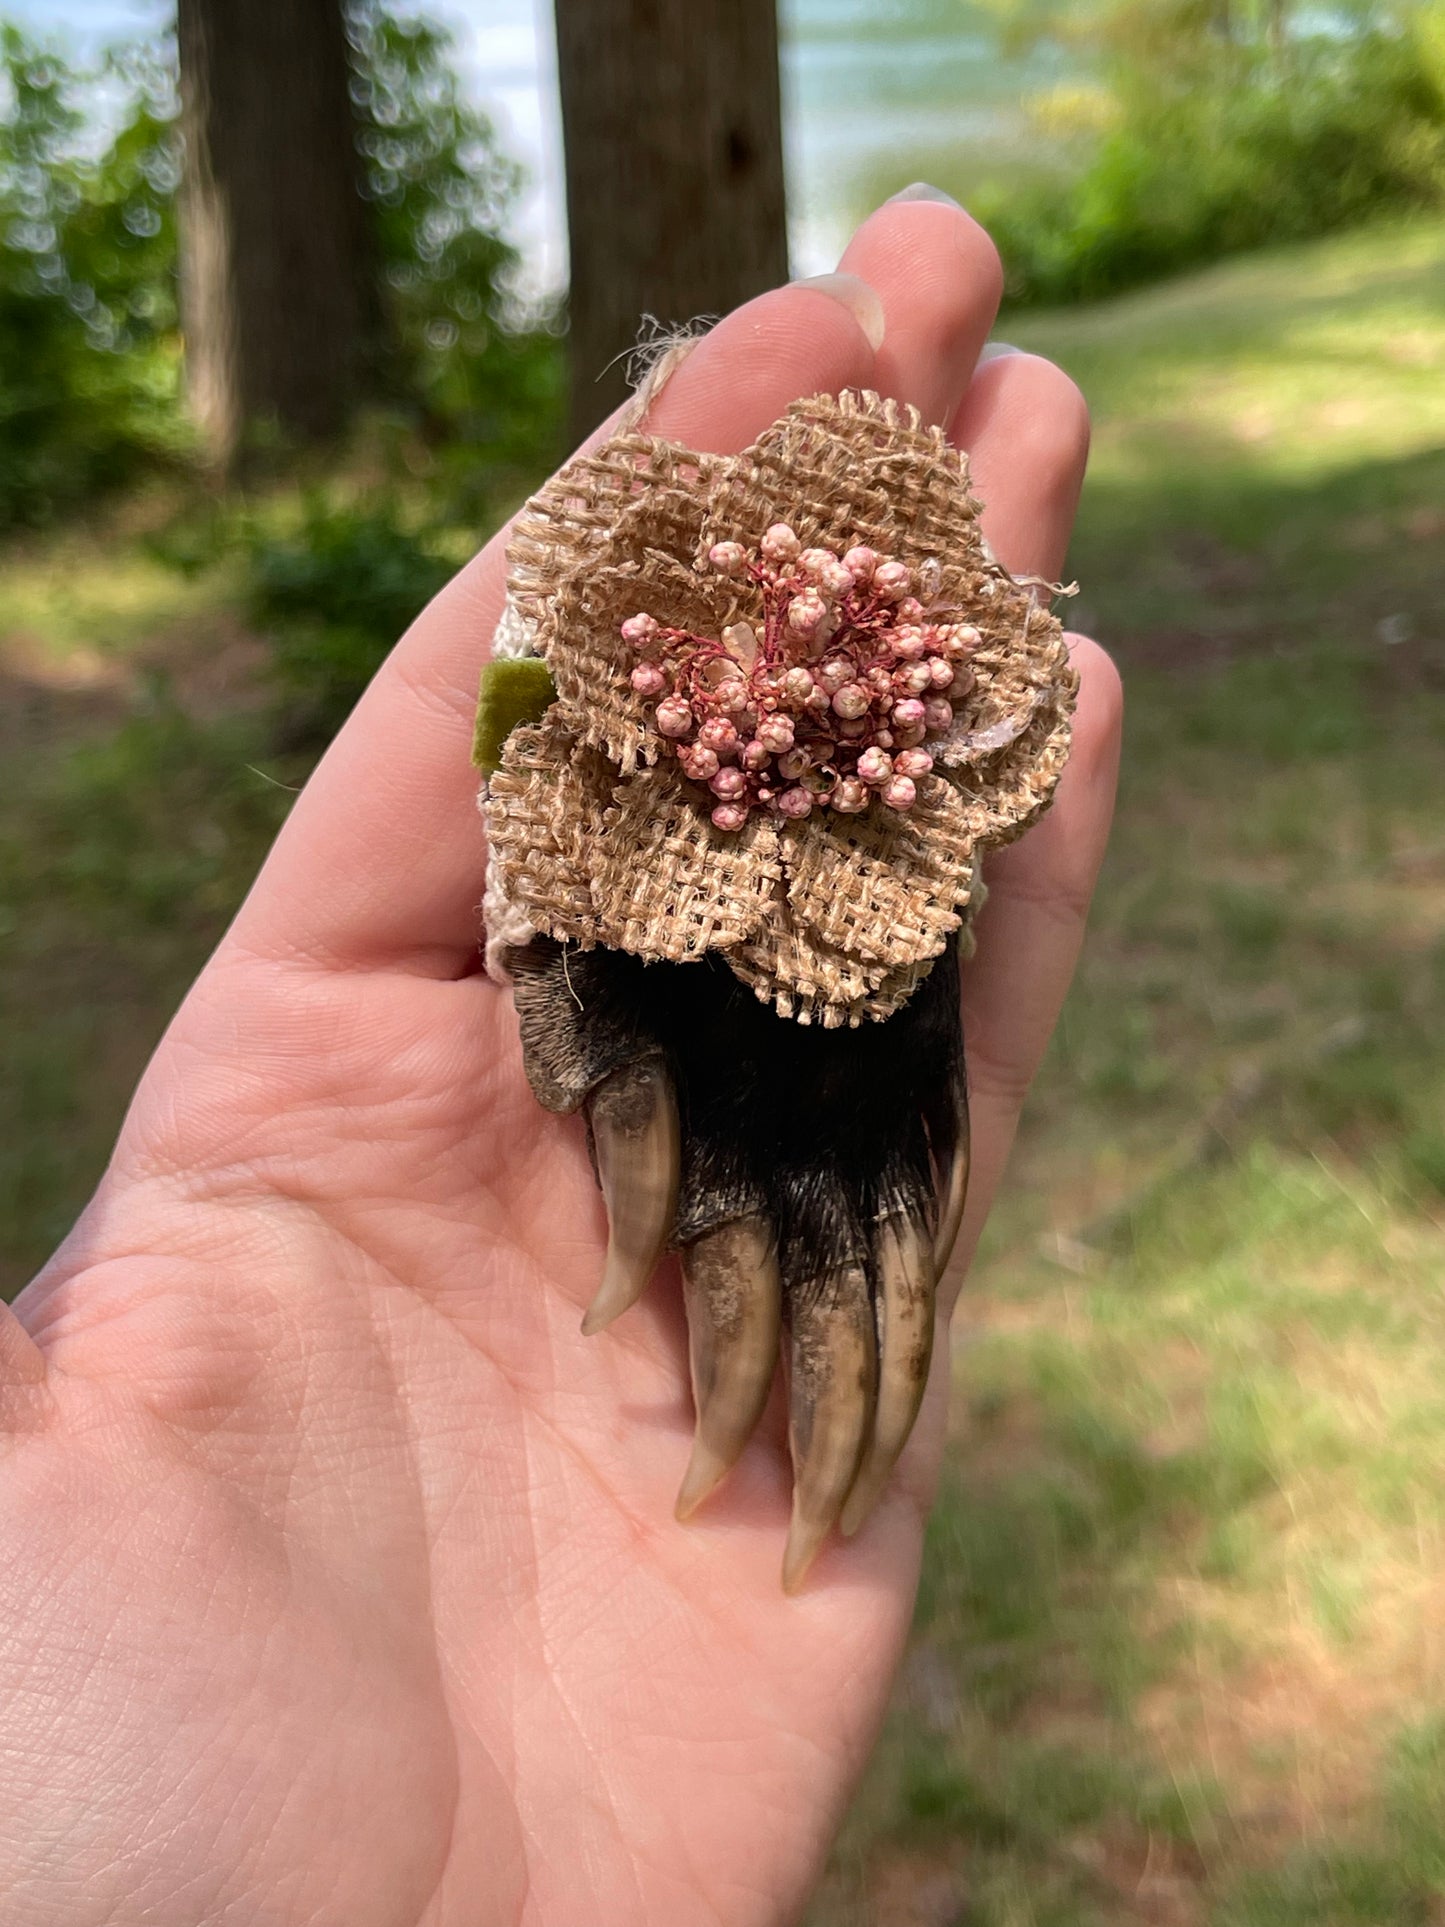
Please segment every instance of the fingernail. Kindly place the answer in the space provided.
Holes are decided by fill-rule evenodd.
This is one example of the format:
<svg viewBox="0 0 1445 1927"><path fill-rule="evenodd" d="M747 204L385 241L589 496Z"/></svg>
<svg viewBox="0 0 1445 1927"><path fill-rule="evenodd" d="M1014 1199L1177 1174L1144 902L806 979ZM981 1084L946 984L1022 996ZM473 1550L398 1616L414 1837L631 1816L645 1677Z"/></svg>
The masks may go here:
<svg viewBox="0 0 1445 1927"><path fill-rule="evenodd" d="M1023 355L1026 351L1014 345L1000 341L991 341L981 350L978 359L978 365L1005 357Z"/></svg>
<svg viewBox="0 0 1445 1927"><path fill-rule="evenodd" d="M911 184L890 197L888 203L926 201L939 203L961 209L961 204L952 196L940 189L928 183L920 181Z"/></svg>
<svg viewBox="0 0 1445 1927"><path fill-rule="evenodd" d="M842 272L833 272L800 280L791 285L817 291L837 301L853 314L870 345L876 351L881 347L884 336L885 320L881 299L873 287L859 276Z"/></svg>

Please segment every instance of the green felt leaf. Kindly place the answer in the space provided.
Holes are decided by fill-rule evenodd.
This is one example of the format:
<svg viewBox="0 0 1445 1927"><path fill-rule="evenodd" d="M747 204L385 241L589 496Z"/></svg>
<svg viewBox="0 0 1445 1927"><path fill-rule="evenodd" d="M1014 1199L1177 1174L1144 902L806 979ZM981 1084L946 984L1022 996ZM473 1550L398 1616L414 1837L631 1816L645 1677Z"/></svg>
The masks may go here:
<svg viewBox="0 0 1445 1927"><path fill-rule="evenodd" d="M488 776L500 768L502 747L515 727L538 721L556 699L555 685L544 661L538 657L491 660L484 666L481 677L473 747L473 762Z"/></svg>

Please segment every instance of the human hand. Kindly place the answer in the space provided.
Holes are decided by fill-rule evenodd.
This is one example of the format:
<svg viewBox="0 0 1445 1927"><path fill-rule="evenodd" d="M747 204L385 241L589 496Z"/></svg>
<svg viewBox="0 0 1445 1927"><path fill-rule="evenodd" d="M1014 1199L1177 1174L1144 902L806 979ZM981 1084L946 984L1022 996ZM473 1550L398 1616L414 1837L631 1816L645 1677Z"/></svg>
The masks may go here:
<svg viewBox="0 0 1445 1927"><path fill-rule="evenodd" d="M940 1344L923 1417L880 1508L856 1539L827 1547L799 1597L779 1593L776 1561L789 1501L781 1410L773 1410L723 1492L685 1529L671 1515L691 1432L680 1305L667 1278L603 1338L583 1340L578 1319L597 1282L605 1220L577 1124L541 1112L524 1081L510 999L477 973L476 903L484 857L468 754L477 669L502 602L503 538L497 538L412 627L307 787L246 905L174 1022L142 1084L103 1186L63 1250L0 1325L0 1676L7 1742L0 1768L0 1920L21 1927L197 1927L198 1922L473 1927L480 1921L776 1923L800 1908L875 1732L906 1632L943 1432L948 1348ZM647 426L691 446L733 453L802 393L867 386L912 402L969 450L992 547L1015 574L1058 575L1083 467L1087 424L1077 391L1046 362L1012 354L976 366L999 298L998 264L986 236L951 204L903 200L864 223L841 264L854 281L777 290L722 321L662 390ZM990 897L965 983L975 1170L959 1260L971 1249L1072 969L1110 812L1119 723L1117 683L1101 652L1077 639L1082 684L1073 755L1051 815L989 866Z"/></svg>

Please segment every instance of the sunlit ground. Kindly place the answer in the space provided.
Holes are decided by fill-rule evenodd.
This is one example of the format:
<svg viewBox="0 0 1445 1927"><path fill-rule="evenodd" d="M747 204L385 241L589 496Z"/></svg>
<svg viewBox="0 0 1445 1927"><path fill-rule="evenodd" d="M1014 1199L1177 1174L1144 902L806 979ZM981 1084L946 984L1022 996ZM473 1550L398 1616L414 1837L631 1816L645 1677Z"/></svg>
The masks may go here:
<svg viewBox="0 0 1445 1927"><path fill-rule="evenodd" d="M1077 1927L1114 1922L1279 1927L1445 1921L1445 809L1445 233L1435 226L1345 241L1223 269L1082 317L1042 318L1004 331L1063 360L1089 390L1099 416L1093 488L1074 557L1088 620L1126 663L1132 708L1122 808L1085 965L1026 1126L1010 1189L960 1310L954 1446L908 1665L885 1738L811 1918L817 1927Z"/></svg>
<svg viewBox="0 0 1445 1927"><path fill-rule="evenodd" d="M1130 738L1121 816L1084 968L1027 1122L1012 1180L960 1313L954 1453L934 1529L914 1644L885 1738L811 1917L824 1927L1090 1927L1090 1923L1283 1927L1445 1922L1445 899L1445 228L1406 227L1228 267L1091 313L1008 323L1005 334L1059 357L1089 390L1099 420L1093 483L1072 565L1085 587L1074 615L1116 649L1130 680ZM257 689L263 649L238 615L224 566L183 579L114 526L36 544L6 564L0 606L0 1267L13 1289L63 1228L94 1179L143 1056L253 871L304 764L277 752Z"/></svg>

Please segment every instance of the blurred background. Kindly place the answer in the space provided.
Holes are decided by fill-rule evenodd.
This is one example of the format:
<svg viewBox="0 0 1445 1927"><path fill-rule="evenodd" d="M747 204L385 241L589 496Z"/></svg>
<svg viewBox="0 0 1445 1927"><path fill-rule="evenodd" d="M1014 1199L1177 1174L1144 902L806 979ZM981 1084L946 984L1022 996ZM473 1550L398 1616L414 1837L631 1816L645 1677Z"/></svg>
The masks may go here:
<svg viewBox="0 0 1445 1927"><path fill-rule="evenodd" d="M830 262L857 216L918 176L953 192L993 227L1009 269L1003 337L1057 358L1092 399L1097 444L1071 566L1084 588L1072 611L1123 663L1132 705L1120 819L1083 968L1024 1127L1011 1181L960 1309L954 1435L909 1658L885 1735L816 1901L812 1927L1296 1927L1445 1921L1445 819L1445 6L1363 0L781 0L499 0L179 0L9 0L0 103L0 1283L13 1292L64 1231L98 1176L130 1089L180 993L215 941L316 756L410 616L615 397L643 314L674 324Z"/></svg>

